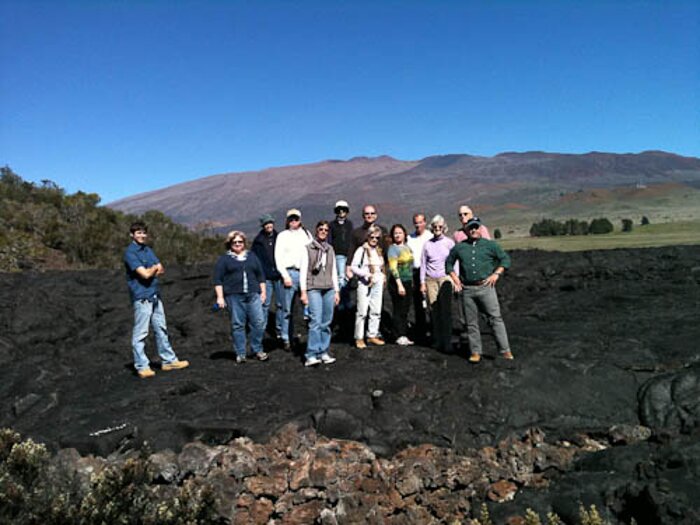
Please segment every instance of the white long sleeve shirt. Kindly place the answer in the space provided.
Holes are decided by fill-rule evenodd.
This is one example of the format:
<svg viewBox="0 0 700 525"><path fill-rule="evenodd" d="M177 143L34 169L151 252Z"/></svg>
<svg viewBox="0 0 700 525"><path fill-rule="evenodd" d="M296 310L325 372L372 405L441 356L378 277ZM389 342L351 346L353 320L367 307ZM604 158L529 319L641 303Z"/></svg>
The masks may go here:
<svg viewBox="0 0 700 525"><path fill-rule="evenodd" d="M313 240L304 228L299 228L295 230L288 229L280 232L277 238L275 248L275 259L277 268L284 280L290 278L288 270L289 268L300 270L302 261L307 255L306 246Z"/></svg>

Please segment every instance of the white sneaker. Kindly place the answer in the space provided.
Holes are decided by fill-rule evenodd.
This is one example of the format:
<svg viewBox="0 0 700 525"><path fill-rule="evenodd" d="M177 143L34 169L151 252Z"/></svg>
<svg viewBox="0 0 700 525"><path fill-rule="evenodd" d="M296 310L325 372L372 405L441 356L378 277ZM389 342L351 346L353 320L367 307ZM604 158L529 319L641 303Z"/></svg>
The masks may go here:
<svg viewBox="0 0 700 525"><path fill-rule="evenodd" d="M323 353L320 358L323 364L330 364L336 362L336 358L332 357L329 353Z"/></svg>
<svg viewBox="0 0 700 525"><path fill-rule="evenodd" d="M315 357L311 357L306 359L305 364L306 367L310 367L315 366L321 363L321 359Z"/></svg>
<svg viewBox="0 0 700 525"><path fill-rule="evenodd" d="M397 339L396 344L401 346L405 346L411 345L415 344L411 341L405 336L402 336Z"/></svg>

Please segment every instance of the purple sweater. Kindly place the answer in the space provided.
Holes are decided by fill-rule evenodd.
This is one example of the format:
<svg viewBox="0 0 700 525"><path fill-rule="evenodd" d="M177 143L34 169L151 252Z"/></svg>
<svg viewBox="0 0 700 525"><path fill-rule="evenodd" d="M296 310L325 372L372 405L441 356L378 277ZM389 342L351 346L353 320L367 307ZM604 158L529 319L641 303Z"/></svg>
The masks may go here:
<svg viewBox="0 0 700 525"><path fill-rule="evenodd" d="M445 276L445 261L450 251L455 244L453 240L448 237L442 235L438 238L433 237L424 243L422 254L420 272L420 280L422 284L426 281L426 277L439 278Z"/></svg>

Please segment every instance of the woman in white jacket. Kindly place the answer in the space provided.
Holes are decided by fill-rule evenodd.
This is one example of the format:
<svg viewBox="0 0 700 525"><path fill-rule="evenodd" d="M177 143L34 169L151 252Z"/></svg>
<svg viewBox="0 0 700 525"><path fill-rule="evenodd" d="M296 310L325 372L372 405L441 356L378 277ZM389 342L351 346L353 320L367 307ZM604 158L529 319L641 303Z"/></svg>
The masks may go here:
<svg viewBox="0 0 700 525"><path fill-rule="evenodd" d="M293 331L292 308L295 295L300 290L299 281L299 272L303 259L307 257L306 246L311 243L312 237L301 222L301 212L297 209L290 209L286 215L286 229L278 235L275 246L275 262L283 280L282 303L283 314L282 318L281 335L285 351L290 351Z"/></svg>
<svg viewBox="0 0 700 525"><path fill-rule="evenodd" d="M365 337L365 323L369 313L369 318L367 330L367 342L377 346L385 345L379 333L382 305L383 287L385 282L383 254L380 245L382 231L379 227L372 225L367 230L366 240L354 253L351 265L352 274L358 277L357 298L357 308L355 324L355 344L358 349L366 348Z"/></svg>

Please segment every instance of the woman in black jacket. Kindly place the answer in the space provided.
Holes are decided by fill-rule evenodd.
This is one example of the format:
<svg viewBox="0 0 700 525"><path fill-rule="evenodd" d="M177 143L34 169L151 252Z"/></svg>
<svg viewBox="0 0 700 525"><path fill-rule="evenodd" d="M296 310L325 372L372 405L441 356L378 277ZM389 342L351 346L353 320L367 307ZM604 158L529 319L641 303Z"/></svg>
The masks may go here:
<svg viewBox="0 0 700 525"><path fill-rule="evenodd" d="M246 250L246 235L239 231L231 231L226 238L227 253L219 258L215 266L214 279L216 302L219 308L228 308L231 320L233 344L237 363L244 363L246 359L246 324L250 329L250 345L252 353L261 361L268 360L268 355L262 350L262 339L264 330L262 304L266 298L266 290L265 277L259 260L256 255Z"/></svg>

